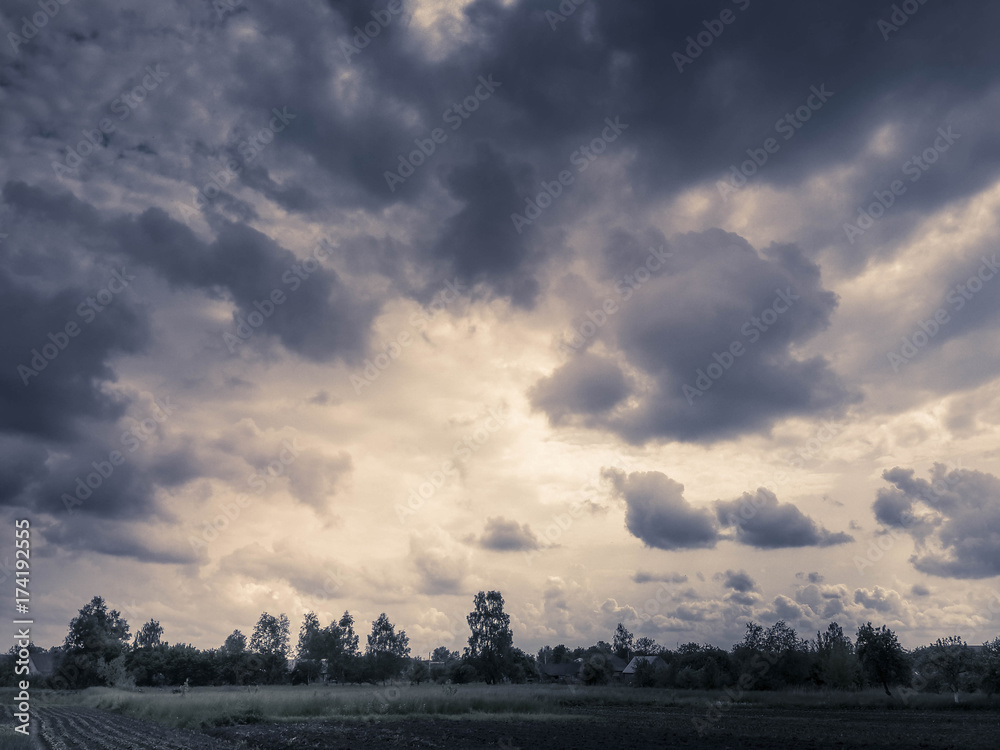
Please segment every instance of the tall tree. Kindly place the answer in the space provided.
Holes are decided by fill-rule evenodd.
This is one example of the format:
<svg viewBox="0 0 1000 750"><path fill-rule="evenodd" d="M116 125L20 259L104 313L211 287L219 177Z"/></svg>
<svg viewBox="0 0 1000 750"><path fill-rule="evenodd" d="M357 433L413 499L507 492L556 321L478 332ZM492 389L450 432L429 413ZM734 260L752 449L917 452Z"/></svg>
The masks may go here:
<svg viewBox="0 0 1000 750"><path fill-rule="evenodd" d="M359 636L355 633L354 626L355 621L353 616L346 609L338 624L342 634L342 640L344 645L343 650L346 656L351 657L355 657L359 655Z"/></svg>
<svg viewBox="0 0 1000 750"><path fill-rule="evenodd" d="M444 663L460 658L460 653L451 651L447 646L440 646L433 650L431 657L431 661L435 662Z"/></svg>
<svg viewBox="0 0 1000 750"><path fill-rule="evenodd" d="M910 672L909 661L894 632L883 625L877 629L869 622L858 628L855 648L863 670L870 680L881 685L887 695L892 695L889 689L889 684L901 684L907 687L910 683Z"/></svg>
<svg viewBox="0 0 1000 750"><path fill-rule="evenodd" d="M310 611L305 614L302 626L300 628L296 654L299 659L321 659L327 657L323 654L322 631L318 617L314 612Z"/></svg>
<svg viewBox="0 0 1000 750"><path fill-rule="evenodd" d="M956 634L942 639L940 638L930 647L931 661L951 692L959 693L972 667L972 653L963 639Z"/></svg>
<svg viewBox="0 0 1000 750"><path fill-rule="evenodd" d="M838 689L847 689L858 685L860 676L860 665L854 651L854 645L837 622L830 622L826 631L817 633L816 648L816 670L814 676L817 683Z"/></svg>
<svg viewBox="0 0 1000 750"><path fill-rule="evenodd" d="M646 637L642 637L635 641L635 652L637 655L650 656L654 656L660 653L661 647L653 639Z"/></svg>
<svg viewBox="0 0 1000 750"><path fill-rule="evenodd" d="M270 683L281 682L287 671L287 661L290 650L289 643L289 622L287 616L282 613L278 618L264 611L260 617L250 638L249 650L256 655L260 665L256 672L258 678Z"/></svg>
<svg viewBox="0 0 1000 750"><path fill-rule="evenodd" d="M372 623L372 629L367 638L367 647L366 656L371 677L376 680L385 681L390 678L398 675L410 653L409 640L405 632L401 630L397 633L385 613L381 613L377 619Z"/></svg>
<svg viewBox="0 0 1000 750"><path fill-rule="evenodd" d="M465 655L479 670L488 684L494 684L510 674L513 642L509 615L504 612L504 600L500 591L479 592L474 596L474 609L466 618L471 631Z"/></svg>
<svg viewBox="0 0 1000 750"><path fill-rule="evenodd" d="M229 654L236 655L241 655L246 651L247 643L247 637L238 629L227 637L221 649Z"/></svg>
<svg viewBox="0 0 1000 750"><path fill-rule="evenodd" d="M633 635L623 624L619 622L613 637L613 648L615 653L619 658L630 659L634 654L634 639Z"/></svg>
<svg viewBox="0 0 1000 750"><path fill-rule="evenodd" d="M161 637L163 633L163 629L159 622L153 619L151 619L142 626L135 636L133 644L134 648L151 648L161 644Z"/></svg>
<svg viewBox="0 0 1000 750"><path fill-rule="evenodd" d="M282 614L277 618L264 611L260 617L251 636L249 647L252 652L272 656L279 656L283 659L287 658L289 651L289 622L286 615Z"/></svg>
<svg viewBox="0 0 1000 750"><path fill-rule="evenodd" d="M109 610L102 596L95 596L90 602L80 609L78 614L70 623L69 630L64 643L65 651L62 662L62 672L73 675L73 687L84 687L101 684L103 680L98 671L99 662L109 663L124 653L129 642L129 626L118 610Z"/></svg>

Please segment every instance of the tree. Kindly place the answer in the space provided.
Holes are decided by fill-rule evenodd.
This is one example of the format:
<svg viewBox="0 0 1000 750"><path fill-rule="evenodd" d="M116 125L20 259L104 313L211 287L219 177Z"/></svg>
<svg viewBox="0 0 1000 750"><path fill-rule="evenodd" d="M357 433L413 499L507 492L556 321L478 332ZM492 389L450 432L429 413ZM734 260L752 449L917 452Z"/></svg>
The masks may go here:
<svg viewBox="0 0 1000 750"><path fill-rule="evenodd" d="M361 678L361 654L358 648L358 635L354 631L354 616L349 612L345 610L336 626L337 638L339 649L331 656L327 657L328 670L336 675L339 682L359 682ZM327 630L333 631L335 626L331 623Z"/></svg>
<svg viewBox="0 0 1000 750"><path fill-rule="evenodd" d="M300 628L296 654L298 659L321 659L326 657L322 654L323 647L321 636L322 629L318 618L314 612L310 611L305 614L302 626Z"/></svg>
<svg viewBox="0 0 1000 750"><path fill-rule="evenodd" d="M588 659L583 664L581 671L581 678L585 685L601 685L608 684L611 680L613 676L614 670L613 666L607 656L602 653L595 653Z"/></svg>
<svg viewBox="0 0 1000 750"><path fill-rule="evenodd" d="M285 660L289 652L289 622L286 615L282 614L277 618L264 611L260 617L254 629L250 642L249 647L252 652L272 656L279 656Z"/></svg>
<svg viewBox="0 0 1000 750"><path fill-rule="evenodd" d="M260 617L251 636L249 650L258 657L260 663L258 674L263 677L265 681L273 683L280 682L283 678L287 670L287 662L289 651L289 622L287 616L283 614L276 618L265 611Z"/></svg>
<svg viewBox="0 0 1000 750"><path fill-rule="evenodd" d="M342 634L343 650L344 654L350 657L355 657L359 655L359 637L354 630L354 618L346 609L338 624Z"/></svg>
<svg viewBox="0 0 1000 750"><path fill-rule="evenodd" d="M446 663L450 661L460 659L461 655L456 651L452 651L446 646L440 646L433 650L431 657L431 661L435 662Z"/></svg>
<svg viewBox="0 0 1000 750"><path fill-rule="evenodd" d="M123 654L129 641L129 626L118 610L109 610L102 597L96 596L80 610L79 614L72 620L64 644L65 649L59 673L68 675L67 679L73 687L84 687L101 684L103 679L98 670L98 662L110 663Z"/></svg>
<svg viewBox="0 0 1000 750"><path fill-rule="evenodd" d="M493 684L510 675L512 660L513 641L509 615L504 612L504 602L501 592L497 591L479 592L474 596L474 609L466 618L471 631L465 655L481 673L488 684Z"/></svg>
<svg viewBox="0 0 1000 750"><path fill-rule="evenodd" d="M819 684L838 689L847 689L859 685L860 666L854 652L854 646L839 624L832 621L825 632L817 632L816 651L816 664L814 678Z"/></svg>
<svg viewBox="0 0 1000 750"><path fill-rule="evenodd" d="M930 661L944 683L952 693L957 694L965 684L965 676L971 671L972 663L972 654L964 640L957 634L943 639L939 638L928 650L930 655Z"/></svg>
<svg viewBox="0 0 1000 750"><path fill-rule="evenodd" d="M163 629L159 622L151 618L136 634L133 645L136 648L151 648L161 644L161 637L163 633Z"/></svg>
<svg viewBox="0 0 1000 750"><path fill-rule="evenodd" d="M377 619L372 623L372 629L367 638L366 659L368 663L370 677L374 680L380 680L384 683L388 678L398 675L410 653L408 637L403 629L396 633L393 625L388 619L386 613L381 613Z"/></svg>
<svg viewBox="0 0 1000 750"><path fill-rule="evenodd" d="M901 684L908 687L910 680L909 661L894 632L883 625L877 629L869 622L858 628L855 648L865 675L872 681L881 685L888 696L892 695L889 689L889 684Z"/></svg>
<svg viewBox="0 0 1000 750"><path fill-rule="evenodd" d="M991 642L983 643L980 666L980 689L990 697L1000 691L1000 636Z"/></svg>
<svg viewBox="0 0 1000 750"><path fill-rule="evenodd" d="M247 651L247 638L241 631L237 629L227 637L223 645L217 652L215 667L217 680L227 684L245 684L249 679L253 671Z"/></svg>
<svg viewBox="0 0 1000 750"><path fill-rule="evenodd" d="M613 648L615 653L619 658L630 659L634 654L634 641L633 634L627 630L623 624L619 622L613 637Z"/></svg>
<svg viewBox="0 0 1000 750"><path fill-rule="evenodd" d="M653 639L646 637L640 637L635 643L635 655L654 656L660 653L661 648Z"/></svg>
<svg viewBox="0 0 1000 750"><path fill-rule="evenodd" d="M421 682L428 681L431 677L430 669L427 662L420 659L415 659L411 665L408 674L410 683L419 685Z"/></svg>
<svg viewBox="0 0 1000 750"><path fill-rule="evenodd" d="M111 658L116 657L128 642L129 636L129 625L117 610L109 610L102 597L96 596L80 610L78 616L72 620L64 644L66 648L71 650L96 651L110 649L116 652Z"/></svg>
<svg viewBox="0 0 1000 750"><path fill-rule="evenodd" d="M237 629L226 638L222 650L229 654L236 655L241 655L246 651L247 643L246 637L242 632Z"/></svg>

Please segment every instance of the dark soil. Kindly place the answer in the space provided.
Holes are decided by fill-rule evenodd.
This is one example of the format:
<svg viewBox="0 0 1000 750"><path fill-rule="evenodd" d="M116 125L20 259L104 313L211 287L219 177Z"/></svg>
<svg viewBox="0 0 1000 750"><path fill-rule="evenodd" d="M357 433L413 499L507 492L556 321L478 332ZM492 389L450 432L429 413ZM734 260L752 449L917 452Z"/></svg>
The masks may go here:
<svg viewBox="0 0 1000 750"><path fill-rule="evenodd" d="M1000 712L983 710L963 711L928 711L872 709L818 709L730 705L713 719L703 710L689 708L617 708L577 709L564 717L547 719L449 718L385 718L374 722L352 721L320 721L291 724L266 724L216 728L205 731L211 736L232 741L243 740L248 747L272 750L313 749L438 748L452 750L470 750L474 748L608 750L623 748L656 748L821 750L847 748L994 750L1000 746Z"/></svg>

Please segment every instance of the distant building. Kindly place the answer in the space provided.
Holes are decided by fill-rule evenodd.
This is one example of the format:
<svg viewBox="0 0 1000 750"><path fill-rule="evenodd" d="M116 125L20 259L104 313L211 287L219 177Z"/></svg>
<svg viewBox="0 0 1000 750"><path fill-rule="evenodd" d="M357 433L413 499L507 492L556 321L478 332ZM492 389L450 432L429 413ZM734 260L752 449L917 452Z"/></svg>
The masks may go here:
<svg viewBox="0 0 1000 750"><path fill-rule="evenodd" d="M39 652L29 655L29 674L33 677L49 677L55 672L56 654Z"/></svg>
<svg viewBox="0 0 1000 750"><path fill-rule="evenodd" d="M622 681L631 685L634 681L636 670L640 664L647 663L652 664L655 670L666 669L668 665L660 656L635 656L622 671Z"/></svg>
<svg viewBox="0 0 1000 750"><path fill-rule="evenodd" d="M539 664L538 669L541 683L549 683L576 684L580 682L580 673L582 669L582 660L558 663Z"/></svg>

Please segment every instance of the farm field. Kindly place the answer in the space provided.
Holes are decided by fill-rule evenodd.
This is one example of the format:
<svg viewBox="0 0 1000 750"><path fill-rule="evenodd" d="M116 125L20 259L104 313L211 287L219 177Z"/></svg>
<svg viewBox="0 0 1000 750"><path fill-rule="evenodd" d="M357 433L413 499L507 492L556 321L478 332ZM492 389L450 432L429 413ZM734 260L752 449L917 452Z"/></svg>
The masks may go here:
<svg viewBox="0 0 1000 750"><path fill-rule="evenodd" d="M75 693L40 693L34 720L47 749L118 748L187 750L249 748L532 748L682 747L691 748L994 748L1000 732L1000 701L989 702L982 696L964 696L957 706L951 696L922 695L903 703L872 691L856 693L755 693L738 703L728 702L722 695L689 691L543 686L423 685L394 688L340 687L197 688L184 695L165 690L134 693L99 688ZM719 710L710 714L708 699L723 701ZM29 747L28 743L5 740L1 747Z"/></svg>

